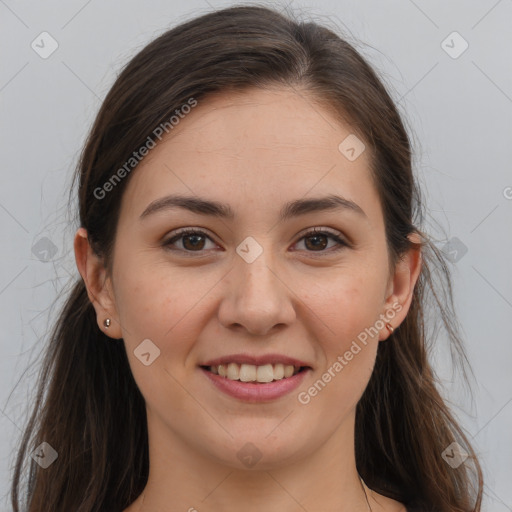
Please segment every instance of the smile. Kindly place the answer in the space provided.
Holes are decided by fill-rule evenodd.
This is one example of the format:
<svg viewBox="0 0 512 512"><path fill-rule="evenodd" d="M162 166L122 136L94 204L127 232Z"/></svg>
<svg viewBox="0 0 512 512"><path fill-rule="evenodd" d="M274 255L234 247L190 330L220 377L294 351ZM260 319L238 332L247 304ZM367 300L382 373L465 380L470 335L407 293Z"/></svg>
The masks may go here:
<svg viewBox="0 0 512 512"><path fill-rule="evenodd" d="M297 389L311 370L311 367L296 367L291 365L275 364L277 365L267 364L259 366L244 364L229 363L228 365L208 366L199 366L201 371L214 386L214 388L229 396L245 402L255 403L270 402L286 395Z"/></svg>
<svg viewBox="0 0 512 512"><path fill-rule="evenodd" d="M302 367L298 366L280 364L282 363L259 365L230 363L211 366L207 368L211 373L216 374L231 380L246 382L253 382L266 383L291 377L299 372Z"/></svg>

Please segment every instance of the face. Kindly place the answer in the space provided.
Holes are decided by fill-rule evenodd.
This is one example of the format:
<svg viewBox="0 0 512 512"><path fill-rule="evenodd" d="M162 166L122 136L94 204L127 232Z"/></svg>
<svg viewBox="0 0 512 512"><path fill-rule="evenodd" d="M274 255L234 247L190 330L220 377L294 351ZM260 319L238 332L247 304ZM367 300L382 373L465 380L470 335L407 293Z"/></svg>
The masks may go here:
<svg viewBox="0 0 512 512"><path fill-rule="evenodd" d="M108 314L115 321L109 332L123 338L133 375L146 401L150 435L169 445L186 447L187 452L233 467L245 467L244 454L261 456L258 468L270 468L306 457L334 439L341 447L353 427L355 407L371 376L379 341L387 338L386 320L396 327L405 314L390 270L380 201L370 176L368 147L356 160L346 158L338 146L352 132L306 95L286 89L256 90L201 101L134 170L123 196L115 243ZM219 359L238 361L241 355L257 358L256 376L277 379L277 384L243 383L219 387L221 376L202 367ZM160 201L173 194L222 205L220 212L212 208L199 210ZM279 379L279 365L269 374L269 363L295 363L303 368L297 376ZM344 199L327 205L310 201L334 196ZM253 379L254 365L243 368L243 379ZM230 365L235 375L239 365Z"/></svg>

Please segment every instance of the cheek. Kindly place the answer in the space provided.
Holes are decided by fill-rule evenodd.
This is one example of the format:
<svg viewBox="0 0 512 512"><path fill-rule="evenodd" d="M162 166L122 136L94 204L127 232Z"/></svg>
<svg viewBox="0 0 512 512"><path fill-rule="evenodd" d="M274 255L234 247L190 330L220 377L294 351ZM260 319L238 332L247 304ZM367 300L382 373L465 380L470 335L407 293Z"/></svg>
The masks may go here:
<svg viewBox="0 0 512 512"><path fill-rule="evenodd" d="M116 291L116 301L125 341L133 350L141 341L147 338L151 339L159 348L163 352L168 350L179 351L200 328L199 322L191 323L189 318L197 318L201 310L201 298L204 294L205 286L196 286L196 283L177 271L171 272L168 267L165 268L153 265L146 269L141 265L130 267L140 269L136 272L124 272L120 269Z"/></svg>
<svg viewBox="0 0 512 512"><path fill-rule="evenodd" d="M375 324L382 310L384 293L384 279L378 275L365 272L359 273L355 271L349 273L345 272L339 277L320 284L316 293L307 295L305 301L310 309L320 318L325 328L327 345L334 350L342 350L352 342L361 332Z"/></svg>
<svg viewBox="0 0 512 512"><path fill-rule="evenodd" d="M116 289L116 296L126 350L133 376L148 405L156 410L165 410L172 402L174 411L178 411L185 408L189 397L180 384L187 378L187 358L203 327L201 320L202 304L200 300L205 292L205 288L185 286L169 271L165 274L153 266L150 270L134 272L119 281L120 285ZM144 359L146 353L150 354Z"/></svg>
<svg viewBox="0 0 512 512"><path fill-rule="evenodd" d="M319 330L316 335L322 355L322 365L318 370L317 379L311 388L305 391L310 397L321 395L315 404L322 409L333 403L339 404L339 408L331 413L340 420L357 402L365 389L373 371L378 343L378 331L376 323L382 310L384 283L382 276L369 272L359 272L342 272L339 278L319 286L317 293L308 297L308 307L316 313L321 321L317 323Z"/></svg>
<svg viewBox="0 0 512 512"><path fill-rule="evenodd" d="M324 418L325 423L322 428L328 429L342 421L356 405L365 390L373 370L378 344L378 332L372 329L379 317L381 302L376 298L380 296L376 287L364 286L370 284L363 280L339 281L328 295L324 294L318 296L314 305L310 303L310 307L318 311L324 327L317 337L322 355L322 363L317 369L315 379L312 379L310 387L302 389L301 402L312 401L306 406L316 411L318 415ZM328 420L323 411L329 410Z"/></svg>

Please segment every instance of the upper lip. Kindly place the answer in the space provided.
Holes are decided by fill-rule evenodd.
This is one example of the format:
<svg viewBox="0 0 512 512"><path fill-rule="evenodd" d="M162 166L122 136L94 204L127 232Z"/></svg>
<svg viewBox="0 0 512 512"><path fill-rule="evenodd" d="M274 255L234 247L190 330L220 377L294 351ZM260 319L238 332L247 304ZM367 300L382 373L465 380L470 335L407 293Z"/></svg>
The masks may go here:
<svg viewBox="0 0 512 512"><path fill-rule="evenodd" d="M233 355L228 355L209 360L199 365L202 366L215 366L229 364L229 363L246 364L260 366L268 364L277 364L290 365L304 367L312 367L307 363L295 358L279 354L250 355L246 354L231 354Z"/></svg>

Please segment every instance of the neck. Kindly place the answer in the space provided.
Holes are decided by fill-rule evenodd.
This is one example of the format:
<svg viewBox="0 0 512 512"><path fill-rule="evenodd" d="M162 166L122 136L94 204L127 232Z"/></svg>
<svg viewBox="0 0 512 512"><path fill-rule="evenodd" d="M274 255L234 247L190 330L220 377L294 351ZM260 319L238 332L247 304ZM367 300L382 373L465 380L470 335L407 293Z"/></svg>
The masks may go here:
<svg viewBox="0 0 512 512"><path fill-rule="evenodd" d="M295 512L298 508L309 511L342 512L371 512L372 494L361 480L356 470L353 437L353 423L346 423L343 430L334 434L324 445L317 447L304 457L289 463L277 462L264 466L259 463L252 469L241 469L221 463L209 456L190 451L185 443L175 440L171 443L160 435L166 430L154 428L149 430L150 460L150 474L143 494L129 512L167 512L174 510L205 512L221 510L227 512L243 510L247 512L258 512L262 510L279 510L285 512Z"/></svg>

